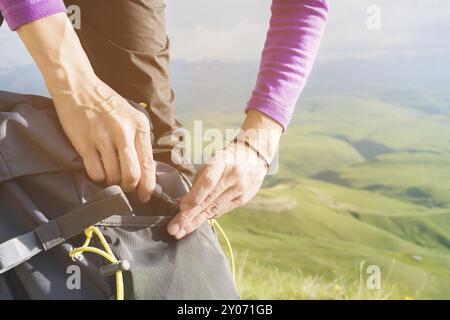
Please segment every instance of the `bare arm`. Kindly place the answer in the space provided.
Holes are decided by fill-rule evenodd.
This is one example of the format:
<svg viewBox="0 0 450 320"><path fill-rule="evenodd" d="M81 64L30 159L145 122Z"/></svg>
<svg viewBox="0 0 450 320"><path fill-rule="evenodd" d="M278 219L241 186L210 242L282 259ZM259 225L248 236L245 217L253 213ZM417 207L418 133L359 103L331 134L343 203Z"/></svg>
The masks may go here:
<svg viewBox="0 0 450 320"><path fill-rule="evenodd" d="M149 131L149 124L145 116L134 108L124 99L96 76L73 28L65 13L58 13L21 26L17 31L23 42L37 64L54 101L59 120L67 136L81 156L89 176L96 181L104 181L108 184L120 184L126 192L137 188L141 201L148 201L154 188L155 182L154 164Z"/></svg>
<svg viewBox="0 0 450 320"><path fill-rule="evenodd" d="M254 149L263 154L268 162L272 160L282 132L287 126L293 113L295 105L311 70L321 40L327 17L328 0L272 0L272 16L261 60L257 83L247 106L247 116L241 128L247 131L251 129L253 138L252 144L255 148L249 148L241 143L229 146L223 151L216 153L200 172L192 190L183 200L180 212L169 225L168 232L179 239L190 233L208 219L220 216L237 207L245 204L255 195L262 185L265 173L264 161L252 161L255 157ZM233 159L232 164L226 159Z"/></svg>

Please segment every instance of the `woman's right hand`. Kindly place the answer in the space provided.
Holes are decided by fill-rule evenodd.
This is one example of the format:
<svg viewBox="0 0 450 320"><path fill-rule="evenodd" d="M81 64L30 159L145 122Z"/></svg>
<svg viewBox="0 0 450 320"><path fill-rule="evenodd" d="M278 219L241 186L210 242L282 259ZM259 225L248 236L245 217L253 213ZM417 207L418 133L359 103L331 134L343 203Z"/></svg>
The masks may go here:
<svg viewBox="0 0 450 320"><path fill-rule="evenodd" d="M100 80L95 78L89 82L84 81L71 90L65 90L51 91L60 123L67 136L82 158L87 172L90 178L97 182L105 181L109 185L120 185L127 192L137 188L140 201L147 202L150 198L155 186L155 165L153 158L149 121L145 115L133 107L122 97Z"/></svg>
<svg viewBox="0 0 450 320"><path fill-rule="evenodd" d="M52 15L32 22L21 27L17 31L20 37L40 69L50 93L53 98L58 117L63 129L71 142L82 158L88 174L95 181L105 181L110 185L119 183L126 192L137 188L140 201L147 202L150 198L155 186L155 165L152 151L149 122L145 115L133 107L123 98L96 76L73 28L66 15L62 13Z"/></svg>

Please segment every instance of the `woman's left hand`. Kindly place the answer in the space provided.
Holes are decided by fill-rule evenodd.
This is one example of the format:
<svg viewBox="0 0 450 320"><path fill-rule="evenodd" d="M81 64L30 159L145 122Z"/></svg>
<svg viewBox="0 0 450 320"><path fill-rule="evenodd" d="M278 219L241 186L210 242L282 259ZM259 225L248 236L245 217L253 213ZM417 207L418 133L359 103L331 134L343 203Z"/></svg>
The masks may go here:
<svg viewBox="0 0 450 320"><path fill-rule="evenodd" d="M206 221L221 216L237 207L245 205L256 195L262 184L268 168L266 162L258 156L256 151L249 147L244 143L239 141L230 144L224 149L215 153L200 170L195 177L193 188L182 200L180 204L180 211L168 225L168 232L178 240L195 230ZM249 128L267 130L267 124L275 125L275 139L277 145L282 130L280 126L257 111L250 111L243 126L244 131ZM274 152L270 151L271 159ZM273 150L273 143L266 145L271 145Z"/></svg>

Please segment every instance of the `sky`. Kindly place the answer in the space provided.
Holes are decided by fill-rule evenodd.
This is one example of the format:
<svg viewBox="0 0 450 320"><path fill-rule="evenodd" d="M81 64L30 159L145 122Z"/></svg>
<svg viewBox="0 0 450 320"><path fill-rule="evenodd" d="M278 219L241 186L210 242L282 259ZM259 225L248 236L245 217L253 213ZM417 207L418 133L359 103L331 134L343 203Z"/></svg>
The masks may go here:
<svg viewBox="0 0 450 320"><path fill-rule="evenodd" d="M317 88L322 91L356 89L362 84L373 86L380 84L386 87L406 84L411 80L412 84L447 91L447 84L450 80L450 74L443 71L450 69L450 0L331 0L329 19L315 68L307 85L306 91ZM166 15L173 65L173 76L177 90L193 91L186 78L195 78L201 81L211 81L211 72L199 72L198 66L208 70L212 60L217 68L222 68L219 74L227 72L246 81L246 91L253 84L269 21L271 0L168 0ZM5 24L0 29L0 89L6 90L45 94L46 90L31 59L15 33L10 31ZM369 28L374 14L373 8L379 11L379 28ZM219 59L221 63L234 63L232 67L218 64ZM18 72L26 76L17 77ZM218 82L217 87L225 85ZM192 66L186 72L186 66Z"/></svg>
<svg viewBox="0 0 450 320"><path fill-rule="evenodd" d="M319 57L319 62L347 58L370 58L390 54L400 54L406 56L436 52L450 52L450 42L447 37L450 32L450 0L332 0L329 20ZM236 61L255 60L259 59L269 21L271 0L167 0L167 18L169 34L171 39L173 59L182 59L188 61L197 61L205 59L216 59ZM12 32L4 25L0 30L0 70L31 63L30 58L19 41L16 34ZM380 29L370 30L366 24L369 17L367 9L375 4L380 10Z"/></svg>
<svg viewBox="0 0 450 320"><path fill-rule="evenodd" d="M448 41L450 30L450 0L331 0L331 9L328 24L319 57L320 61L326 61L347 58L370 58L388 54L399 54L406 55L425 54L437 50L450 52L450 41ZM180 0L169 0L167 5L168 11L167 17L172 43L172 53L174 57L192 61L204 59L247 60L255 60L259 59L268 26L271 0L194 0L190 1ZM380 29L371 30L367 26L367 21L370 16L367 12L368 8L375 5L380 9Z"/></svg>

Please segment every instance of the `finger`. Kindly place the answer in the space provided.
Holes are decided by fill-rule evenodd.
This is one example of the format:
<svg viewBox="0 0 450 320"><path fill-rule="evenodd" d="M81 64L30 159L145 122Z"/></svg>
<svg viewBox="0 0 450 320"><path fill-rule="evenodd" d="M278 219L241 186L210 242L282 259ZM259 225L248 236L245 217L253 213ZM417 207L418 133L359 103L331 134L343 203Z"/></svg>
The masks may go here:
<svg viewBox="0 0 450 320"><path fill-rule="evenodd" d="M155 172L156 170L156 165L153 156L150 135L146 132L137 132L135 140L136 149L141 171L141 176L138 185L138 196L141 201L145 203L149 201L153 192L155 188L156 180Z"/></svg>
<svg viewBox="0 0 450 320"><path fill-rule="evenodd" d="M202 175L206 167L207 166L202 166L196 173L194 177L192 185L194 186L198 181L199 177Z"/></svg>
<svg viewBox="0 0 450 320"><path fill-rule="evenodd" d="M98 154L96 149L92 147L90 151L80 154L82 158L86 171L90 179L91 179L96 182L100 182L104 181L106 176L104 170L99 154Z"/></svg>
<svg viewBox="0 0 450 320"><path fill-rule="evenodd" d="M135 145L134 144L134 135L132 138L128 137L125 145L118 148L119 157L121 174L121 186L125 192L129 192L135 189L140 179L141 173L139 161Z"/></svg>
<svg viewBox="0 0 450 320"><path fill-rule="evenodd" d="M194 217L191 222L186 228L179 231L175 236L176 239L181 239L186 235L191 233L197 229L206 221L222 215L234 209L239 206L239 201L236 200L240 198L241 194L237 188L231 187L224 192L204 210Z"/></svg>
<svg viewBox="0 0 450 320"><path fill-rule="evenodd" d="M105 173L106 177L106 183L109 185L115 185L120 184L121 180L120 168L117 153L113 146L112 142L109 140L105 140L97 144L97 148L101 156L101 159Z"/></svg>
<svg viewBox="0 0 450 320"><path fill-rule="evenodd" d="M202 204L206 204L204 202L216 197L226 189L221 190L219 194L215 194L213 191L221 179L225 171L225 163L218 161L211 161L211 163L203 166L196 178L192 188L190 192L185 196L181 204L182 210L186 211ZM224 182L222 180L222 185ZM220 190L215 190L216 192Z"/></svg>
<svg viewBox="0 0 450 320"><path fill-rule="evenodd" d="M168 226L168 234L175 235L181 230L185 228L190 224L192 219L209 205L221 194L229 187L227 179L221 179L223 175L225 167L219 163L215 165L208 165L205 169L192 189L183 199L180 206L181 210L171 221Z"/></svg>

